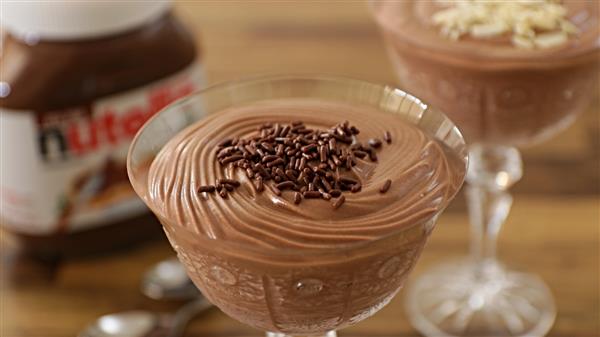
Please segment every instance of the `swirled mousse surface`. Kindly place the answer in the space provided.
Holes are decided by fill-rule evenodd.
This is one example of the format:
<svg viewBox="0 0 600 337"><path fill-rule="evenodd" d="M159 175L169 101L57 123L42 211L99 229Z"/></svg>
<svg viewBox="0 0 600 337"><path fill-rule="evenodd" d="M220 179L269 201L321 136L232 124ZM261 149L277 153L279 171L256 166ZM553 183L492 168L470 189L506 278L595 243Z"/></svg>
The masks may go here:
<svg viewBox="0 0 600 337"><path fill-rule="evenodd" d="M166 226L185 227L208 238L271 248L327 248L375 239L390 234L407 226L416 225L428 220L445 206L462 183L464 164L446 150L442 145L396 115L368 107L337 102L302 99L282 99L265 101L229 108L215 113L183 130L166 144L151 164L148 175L148 198L153 210L167 220ZM257 130L265 123L288 125L293 121L302 121L307 128L327 130L341 122L348 121L360 131L355 140L367 146L368 139L377 138L383 143L375 149L377 159L353 157L354 165L350 169L338 168L339 175L351 177L360 185L360 191L344 191L341 196L327 200L320 198L304 198L297 204L295 199L297 191L282 189L279 196L274 188L276 181L264 179L264 191L257 191L256 177L250 178L245 169L236 166L234 162L220 163L217 157L223 148L217 145L227 139L249 139L260 134ZM201 186L214 186L216 179L232 179L240 184L223 198L216 192L198 192ZM319 164L319 160L315 159L307 162L308 168ZM343 195L345 202L337 208L333 206ZM387 180L391 181L388 190L382 193ZM386 131L390 137L390 143L383 140Z"/></svg>

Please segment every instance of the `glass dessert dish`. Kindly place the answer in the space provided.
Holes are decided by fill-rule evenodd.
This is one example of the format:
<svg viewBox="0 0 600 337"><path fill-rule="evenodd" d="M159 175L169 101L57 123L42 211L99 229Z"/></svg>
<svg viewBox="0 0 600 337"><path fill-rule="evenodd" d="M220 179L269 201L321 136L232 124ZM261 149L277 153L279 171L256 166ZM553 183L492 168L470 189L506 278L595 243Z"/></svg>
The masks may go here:
<svg viewBox="0 0 600 337"><path fill-rule="evenodd" d="M392 2L370 1L370 8L382 32L390 58L402 87L443 110L459 127L469 144L470 165L466 180L466 193L471 225L471 256L464 260L443 264L418 278L408 291L407 310L413 325L426 336L542 336L550 330L555 319L556 311L552 295L543 281L534 275L509 270L496 260L496 238L511 208L512 198L508 189L522 177L522 164L518 147L542 141L570 125L592 99L598 82L599 31L598 26L598 1L565 1L566 18L578 33L575 37L547 48L516 48L505 33L480 39L468 34L454 40L441 35L441 28L436 26L434 16L451 3L440 1L412 1ZM544 42L542 38L531 43Z"/></svg>
<svg viewBox="0 0 600 337"><path fill-rule="evenodd" d="M388 303L401 288L418 258L438 216L459 189L466 173L467 157L466 146L457 128L443 115L409 94L394 88L355 80L323 77L270 77L221 84L196 93L171 105L160 112L140 130L130 149L128 163L129 177L137 193L159 218L170 242L194 283L210 301L231 317L258 329L268 331L268 336L334 336L336 330L358 322L372 315ZM375 109L390 118L399 118L406 124L425 135L442 150L444 160L451 157L455 166L448 184L431 188L442 192L434 198L435 206L422 213L401 213L385 210L361 218L386 227L405 224L383 235L355 242L345 242L340 238L352 236L341 227L329 237L324 236L312 246L307 243L289 244L295 238L289 235L272 247L261 241L271 236L268 226L277 227L276 234L283 237L304 224L306 219L281 209L299 206L318 208L322 203L331 209L327 201L307 199L297 206L284 204L287 191L274 195L266 187L260 196L245 187L245 182L226 198L211 194L198 201L210 206L199 222L206 222L227 207L215 223L228 232L228 226L239 225L252 233L245 240L238 240L229 232L231 240L215 229L215 234L207 234L188 224L182 210L174 209L175 213L168 213L161 203L156 203L156 190L149 188L154 165L165 152L160 151L197 123L224 120L223 115L230 108L249 106L267 101L288 99L338 102ZM359 194L378 198L384 194L371 193L369 183L365 181L361 192L347 196L346 203L334 211L321 211L325 214L343 214L344 220L360 219L353 212ZM259 199L270 205L254 203L235 210L234 203ZM323 228L314 229L315 236L337 220L322 218ZM176 151L167 151L166 155L185 154L188 150L178 146ZM267 218L260 228L249 224L257 218ZM183 192L165 202L189 198ZM205 133L206 143L221 141ZM337 241L338 235L343 244L320 244L329 240ZM378 165L392 159L381 156ZM425 157L432 152L430 148L421 153ZM395 194L393 184L386 196ZM425 190L418 198L427 198Z"/></svg>

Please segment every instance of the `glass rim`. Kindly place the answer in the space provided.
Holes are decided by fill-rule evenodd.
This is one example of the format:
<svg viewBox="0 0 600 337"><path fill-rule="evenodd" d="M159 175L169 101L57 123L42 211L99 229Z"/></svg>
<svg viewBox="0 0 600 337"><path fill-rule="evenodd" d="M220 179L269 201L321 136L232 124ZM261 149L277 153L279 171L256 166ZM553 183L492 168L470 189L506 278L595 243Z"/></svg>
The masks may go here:
<svg viewBox="0 0 600 337"><path fill-rule="evenodd" d="M430 106L415 96L394 86L356 79L352 77L333 75L297 74L278 75L260 75L219 82L196 91L167 105L144 123L135 136L131 143L127 157L127 172L130 182L140 181L134 177L132 160L134 151L138 145L139 140L151 124L164 114L188 103L199 99L207 93L221 90L225 91L236 86L242 86L263 83L273 83L287 81L312 81L320 83L327 83L350 86L355 85L369 86L378 89L382 92L389 92L394 95L407 97L414 103L418 103L422 109L438 115L451 123L453 131L459 136L460 142L459 146L464 147L465 152L458 155L464 164L464 170L461 183L448 200L451 201L456 195L464 182L469 161L467 153L465 140L457 126L442 112L438 109ZM221 251L230 255L235 255L227 248L236 247L243 247L243 253L238 254L247 258L248 254L268 259L273 256L278 256L304 260L309 256L322 256L327 255L336 256L346 253L349 257L354 252L361 252L376 244L392 240L396 237L422 224L416 223L398 229L372 240L341 244L323 248L297 248L259 247L247 244L212 239L198 234L182 226L178 226L177 230L194 235L178 235L178 241L183 240L193 244L201 245L208 244L210 250ZM148 208L159 218L166 218L145 203ZM442 213L447 206L449 201L433 216L428 221ZM135 187L136 184L132 184L135 191L141 199L146 201ZM168 237L171 230L168 226L163 225ZM414 122L407 121L415 126ZM383 110L387 113L392 112Z"/></svg>

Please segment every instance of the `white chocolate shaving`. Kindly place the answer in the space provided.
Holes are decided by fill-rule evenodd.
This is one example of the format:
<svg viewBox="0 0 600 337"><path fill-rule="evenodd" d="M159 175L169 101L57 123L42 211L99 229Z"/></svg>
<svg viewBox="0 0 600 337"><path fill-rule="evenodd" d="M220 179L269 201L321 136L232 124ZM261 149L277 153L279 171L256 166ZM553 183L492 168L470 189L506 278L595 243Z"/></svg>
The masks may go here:
<svg viewBox="0 0 600 337"><path fill-rule="evenodd" d="M566 18L567 9L558 0L521 0L501 1L479 0L437 0L448 7L435 13L432 17L433 23L441 28L441 33L454 41L467 34L473 37L482 39L496 37L506 34L510 34L513 45L519 48L550 48L559 46L567 42L570 35L577 34L580 30Z"/></svg>
<svg viewBox="0 0 600 337"><path fill-rule="evenodd" d="M520 48L527 49L533 49L535 46L532 40L528 38L521 36L517 35L513 35L511 39L512 43L516 46Z"/></svg>
<svg viewBox="0 0 600 337"><path fill-rule="evenodd" d="M535 37L534 42L535 46L539 48L550 48L562 45L566 42L568 38L566 33L562 32L555 32L549 33L541 34Z"/></svg>

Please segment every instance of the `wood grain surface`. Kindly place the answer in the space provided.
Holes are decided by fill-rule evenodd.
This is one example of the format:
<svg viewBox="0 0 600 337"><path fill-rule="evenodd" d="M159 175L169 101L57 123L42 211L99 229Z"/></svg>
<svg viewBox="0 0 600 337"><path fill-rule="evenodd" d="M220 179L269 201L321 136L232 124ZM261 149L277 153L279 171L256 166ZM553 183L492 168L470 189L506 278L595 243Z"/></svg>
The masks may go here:
<svg viewBox="0 0 600 337"><path fill-rule="evenodd" d="M573 126L550 141L524 150L525 177L514 189L516 198L513 211L501 234L499 255L507 264L536 273L546 280L555 295L559 313L549 337L600 337L599 253L600 218L599 203L600 126L597 100ZM179 1L176 6L177 12L196 33L203 49L203 61L209 83L268 73L301 73L334 74L393 84L394 77L376 27L363 1ZM8 236L0 234L0 337L51 337L76 336L77 332L100 315L123 310L140 309L168 312L175 310L182 303L161 303L144 298L137 289L144 270L156 262L173 254L165 240L110 255L43 265L23 258ZM439 262L467 254L468 230L463 200L459 198L442 217L412 277ZM420 335L409 325L403 309L403 292L377 315L341 332L340 336L388 336L411 337ZM258 336L262 334L233 320L216 310L212 310L193 321L185 336Z"/></svg>

